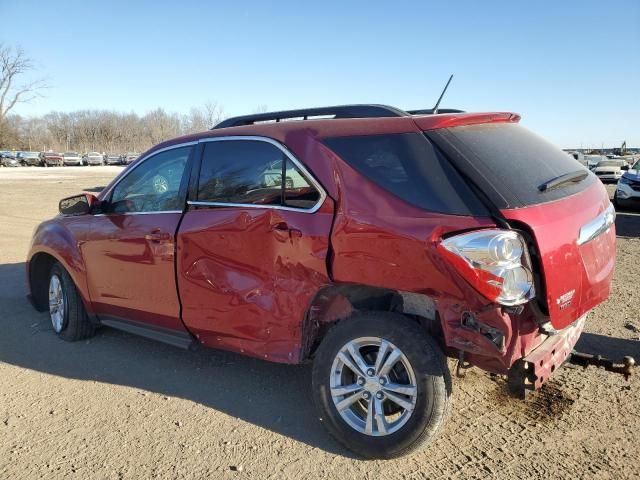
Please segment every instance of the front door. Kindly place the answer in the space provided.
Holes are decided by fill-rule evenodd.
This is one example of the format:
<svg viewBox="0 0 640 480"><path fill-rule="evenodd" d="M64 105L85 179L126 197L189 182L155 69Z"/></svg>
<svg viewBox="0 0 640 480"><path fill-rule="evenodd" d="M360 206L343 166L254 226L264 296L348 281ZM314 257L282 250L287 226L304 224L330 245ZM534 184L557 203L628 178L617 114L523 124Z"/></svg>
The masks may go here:
<svg viewBox="0 0 640 480"><path fill-rule="evenodd" d="M81 250L86 264L88 287L94 310L101 320L128 320L181 331L185 330L180 319L180 306L175 279L175 236L185 206L187 183L187 164L193 146L183 146L160 152L145 159L133 168L115 185L107 196L103 212L92 217L91 229L81 243Z"/></svg>
<svg viewBox="0 0 640 480"><path fill-rule="evenodd" d="M301 329L306 310L320 287L329 283L326 262L334 203L324 195L322 189L284 147L268 139L216 139L204 143L197 191L181 224L178 237L177 269L183 321L204 345L227 349L275 361L296 362L300 351Z"/></svg>

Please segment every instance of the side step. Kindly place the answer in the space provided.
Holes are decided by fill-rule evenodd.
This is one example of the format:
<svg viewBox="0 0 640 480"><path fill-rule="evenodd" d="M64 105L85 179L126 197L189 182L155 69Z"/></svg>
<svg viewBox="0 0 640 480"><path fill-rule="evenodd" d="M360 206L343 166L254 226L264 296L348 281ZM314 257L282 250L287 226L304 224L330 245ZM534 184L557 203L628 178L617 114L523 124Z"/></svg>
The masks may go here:
<svg viewBox="0 0 640 480"><path fill-rule="evenodd" d="M187 350L195 350L198 345L198 343L191 334L161 327L149 325L144 323L123 319L111 317L100 317L100 324L133 334L168 344Z"/></svg>

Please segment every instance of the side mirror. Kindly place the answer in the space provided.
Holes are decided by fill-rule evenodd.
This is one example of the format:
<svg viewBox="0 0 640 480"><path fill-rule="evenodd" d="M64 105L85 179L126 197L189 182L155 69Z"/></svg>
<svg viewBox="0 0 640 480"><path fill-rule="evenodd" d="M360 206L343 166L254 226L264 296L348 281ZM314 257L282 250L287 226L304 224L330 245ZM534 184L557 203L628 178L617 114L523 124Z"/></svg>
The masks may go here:
<svg viewBox="0 0 640 480"><path fill-rule="evenodd" d="M627 171L629 170L629 166L627 165L623 165L621 168L621 170Z"/></svg>
<svg viewBox="0 0 640 480"><path fill-rule="evenodd" d="M95 204L99 203L96 196L89 194L81 194L74 196L65 198L60 201L59 206L59 211L62 215L69 216L82 215L89 214Z"/></svg>

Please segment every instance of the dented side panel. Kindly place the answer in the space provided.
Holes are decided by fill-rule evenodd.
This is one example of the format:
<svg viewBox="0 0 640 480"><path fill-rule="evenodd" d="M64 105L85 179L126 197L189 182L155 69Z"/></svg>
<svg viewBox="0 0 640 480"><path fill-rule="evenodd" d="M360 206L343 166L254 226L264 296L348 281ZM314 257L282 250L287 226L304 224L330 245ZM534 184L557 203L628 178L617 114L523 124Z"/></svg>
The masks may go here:
<svg viewBox="0 0 640 480"><path fill-rule="evenodd" d="M333 215L333 201L328 198L320 209L313 214L268 208L241 208L237 207L190 210L185 215L178 234L177 272L183 322L204 345L238 352L278 362L295 363L299 361L303 320L313 297L322 286L329 283L326 260L329 246L329 237Z"/></svg>

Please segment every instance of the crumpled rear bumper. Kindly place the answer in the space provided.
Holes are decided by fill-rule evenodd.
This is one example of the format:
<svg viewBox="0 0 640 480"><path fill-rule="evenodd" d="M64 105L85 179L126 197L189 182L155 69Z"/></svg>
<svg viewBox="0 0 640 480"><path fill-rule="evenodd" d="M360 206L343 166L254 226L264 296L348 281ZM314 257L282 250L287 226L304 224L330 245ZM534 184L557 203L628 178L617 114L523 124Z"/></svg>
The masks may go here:
<svg viewBox="0 0 640 480"><path fill-rule="evenodd" d="M540 388L563 363L568 360L583 330L587 315L585 314L572 324L550 336L539 346L532 351L525 357L515 363L508 372L509 389L519 397L524 397L526 391L536 390Z"/></svg>

